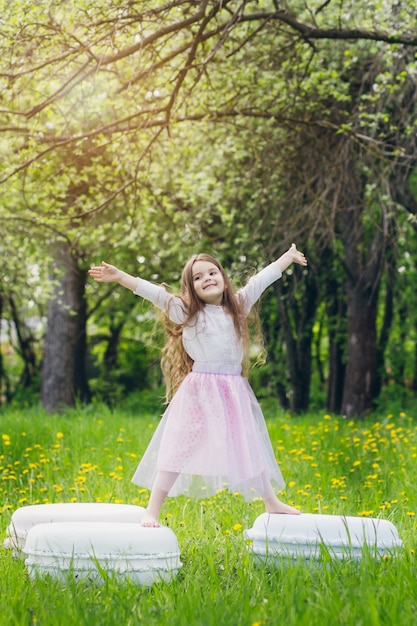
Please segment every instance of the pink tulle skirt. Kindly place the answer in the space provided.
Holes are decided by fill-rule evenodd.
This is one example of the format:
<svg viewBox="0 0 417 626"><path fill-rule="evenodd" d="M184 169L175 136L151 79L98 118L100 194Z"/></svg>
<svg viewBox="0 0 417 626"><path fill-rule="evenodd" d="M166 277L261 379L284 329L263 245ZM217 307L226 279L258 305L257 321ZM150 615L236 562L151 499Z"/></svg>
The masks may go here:
<svg viewBox="0 0 417 626"><path fill-rule="evenodd" d="M264 489L264 478L268 479L276 490L284 489L285 483L276 461L263 414L248 381L240 375L227 374L191 372L184 380L165 412L143 457L132 479L135 484L151 489L157 472L162 471L179 474L169 490L169 497L184 494L199 498L210 496L224 489L240 493L249 501L262 496Z"/></svg>

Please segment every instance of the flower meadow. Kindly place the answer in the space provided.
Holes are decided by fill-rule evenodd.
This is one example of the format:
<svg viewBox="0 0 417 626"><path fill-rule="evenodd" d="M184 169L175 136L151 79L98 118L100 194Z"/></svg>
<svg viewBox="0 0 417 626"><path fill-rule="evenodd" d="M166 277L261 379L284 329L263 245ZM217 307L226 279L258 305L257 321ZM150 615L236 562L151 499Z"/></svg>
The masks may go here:
<svg viewBox="0 0 417 626"><path fill-rule="evenodd" d="M374 414L362 422L324 414L293 417L285 412L267 416L268 430L287 484L281 498L308 513L381 517L396 524L405 548L398 554L378 559L367 554L359 561L337 561L323 554L323 562L280 562L273 568L254 563L243 533L263 511L262 500L246 503L239 494L222 492L208 499L168 498L162 510L162 523L171 527L179 541L183 566L175 580L143 589L128 581L123 583L110 577L101 585L69 579L65 584L48 577L29 580L23 559L17 559L1 547L0 596L2 624L69 624L73 625L184 624L258 626L272 624L371 624L412 624L417 610L416 544L417 418L410 410ZM25 505L64 502L113 502L146 506L149 493L129 481L157 425L161 407L138 406L135 411L95 405L52 416L39 409L9 409L0 414L0 512L2 540L13 511Z"/></svg>

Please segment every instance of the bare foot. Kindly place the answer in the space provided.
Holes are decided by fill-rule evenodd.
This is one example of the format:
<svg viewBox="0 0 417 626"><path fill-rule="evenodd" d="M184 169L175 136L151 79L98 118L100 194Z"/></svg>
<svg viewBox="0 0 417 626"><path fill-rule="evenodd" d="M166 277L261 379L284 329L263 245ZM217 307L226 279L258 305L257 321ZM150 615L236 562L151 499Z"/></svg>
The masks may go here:
<svg viewBox="0 0 417 626"><path fill-rule="evenodd" d="M297 509L281 502L278 498L269 498L264 500L266 508L266 512L270 514L280 514L299 515L302 513Z"/></svg>
<svg viewBox="0 0 417 626"><path fill-rule="evenodd" d="M157 519L153 516L145 513L145 514L142 519L141 523L141 527L156 528L160 528L160 525Z"/></svg>

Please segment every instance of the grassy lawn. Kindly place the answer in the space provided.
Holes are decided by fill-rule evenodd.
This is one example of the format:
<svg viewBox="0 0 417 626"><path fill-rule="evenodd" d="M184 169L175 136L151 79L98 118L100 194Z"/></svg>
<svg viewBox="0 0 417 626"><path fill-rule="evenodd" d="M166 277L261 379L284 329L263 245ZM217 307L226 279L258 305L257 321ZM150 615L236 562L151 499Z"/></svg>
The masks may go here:
<svg viewBox="0 0 417 626"><path fill-rule="evenodd" d="M322 414L292 417L287 414L268 415L268 429L288 485L281 498L300 507L303 512L383 517L396 524L405 547L400 556L375 559L368 554L360 561L323 559L317 563L281 561L274 569L254 564L243 533L263 510L262 502L245 503L239 495L223 493L201 502L182 497L165 501L161 522L170 526L178 538L183 566L173 582L156 584L148 589L110 579L102 585L68 579L64 584L48 577L29 580L23 560L14 559L8 550L1 548L0 593L0 622L6 626L22 624L124 626L137 624L156 625L258 626L265 625L408 625L416 623L417 602L416 533L417 490L417 416L411 412L381 413L360 423ZM47 415L41 409L7 410L0 414L0 507L1 541L14 510L24 505L58 502L112 502L146 505L149 491L136 488L129 480L159 420L155 407L137 404L136 409L111 411L104 406L93 406L59 415Z"/></svg>

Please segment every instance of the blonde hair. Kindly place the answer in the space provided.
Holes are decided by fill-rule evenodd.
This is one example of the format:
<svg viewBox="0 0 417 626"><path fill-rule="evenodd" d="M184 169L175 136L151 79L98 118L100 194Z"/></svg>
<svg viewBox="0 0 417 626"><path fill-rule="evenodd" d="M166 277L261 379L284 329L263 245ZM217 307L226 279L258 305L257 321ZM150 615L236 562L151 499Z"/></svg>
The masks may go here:
<svg viewBox="0 0 417 626"><path fill-rule="evenodd" d="M195 319L196 315L204 309L204 303L197 295L195 291L192 271L194 263L198 261L210 262L218 268L224 280L224 290L221 304L231 316L238 338L243 344L242 374L248 376L250 361L250 337L248 321L249 317L255 329L256 342L258 346L263 347L262 333L257 310L252 310L250 315L246 317L241 300L237 297L231 282L220 263L210 255L203 253L192 257L186 264L183 270L181 278L181 287L179 296L183 302L187 316L183 324L174 324L165 313L163 318L167 339L166 343L162 351L161 367L166 381L166 402L170 400L186 376L192 369L193 361L184 348L182 341L183 328Z"/></svg>

